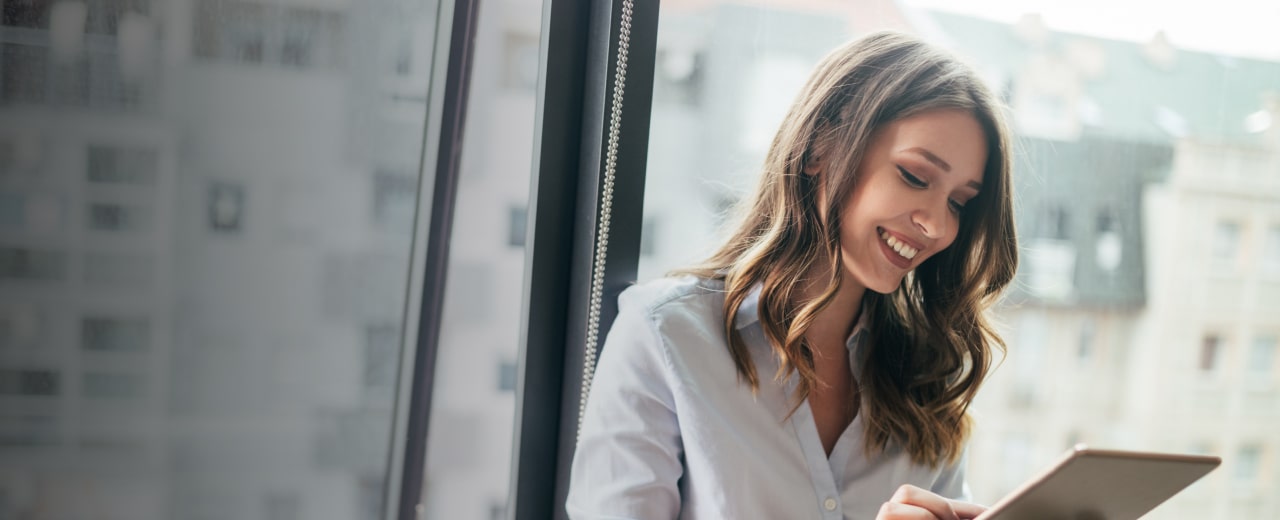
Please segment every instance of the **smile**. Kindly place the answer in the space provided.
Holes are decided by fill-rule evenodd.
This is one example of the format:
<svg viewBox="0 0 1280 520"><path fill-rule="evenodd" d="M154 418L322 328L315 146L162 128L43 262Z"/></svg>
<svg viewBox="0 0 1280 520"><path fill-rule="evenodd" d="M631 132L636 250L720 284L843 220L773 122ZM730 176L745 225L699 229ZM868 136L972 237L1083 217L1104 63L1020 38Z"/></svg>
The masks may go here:
<svg viewBox="0 0 1280 520"><path fill-rule="evenodd" d="M882 230L879 236L886 245L900 256L908 260L912 260L920 251L898 240L887 232Z"/></svg>

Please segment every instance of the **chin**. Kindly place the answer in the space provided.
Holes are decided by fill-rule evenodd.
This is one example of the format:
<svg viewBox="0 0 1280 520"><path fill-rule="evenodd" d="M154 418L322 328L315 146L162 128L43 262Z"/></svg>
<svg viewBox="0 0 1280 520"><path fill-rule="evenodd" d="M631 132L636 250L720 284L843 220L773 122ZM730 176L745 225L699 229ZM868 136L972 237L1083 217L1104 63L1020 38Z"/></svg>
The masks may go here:
<svg viewBox="0 0 1280 520"><path fill-rule="evenodd" d="M892 282L877 283L867 284L866 286L868 290L881 294L888 294L893 292L898 289L901 284L901 278Z"/></svg>

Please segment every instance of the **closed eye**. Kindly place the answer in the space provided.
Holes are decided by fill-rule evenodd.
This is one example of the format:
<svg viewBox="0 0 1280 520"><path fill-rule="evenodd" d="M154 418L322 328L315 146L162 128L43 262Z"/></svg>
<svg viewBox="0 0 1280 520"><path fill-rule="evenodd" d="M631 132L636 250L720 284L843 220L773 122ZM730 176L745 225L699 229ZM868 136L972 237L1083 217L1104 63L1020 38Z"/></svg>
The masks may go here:
<svg viewBox="0 0 1280 520"><path fill-rule="evenodd" d="M925 181L914 175L901 166L897 166L901 176L905 183L916 188L926 188L928 185Z"/></svg>
<svg viewBox="0 0 1280 520"><path fill-rule="evenodd" d="M965 205L953 200L949 200L949 206L951 211L957 215L961 215L965 209Z"/></svg>

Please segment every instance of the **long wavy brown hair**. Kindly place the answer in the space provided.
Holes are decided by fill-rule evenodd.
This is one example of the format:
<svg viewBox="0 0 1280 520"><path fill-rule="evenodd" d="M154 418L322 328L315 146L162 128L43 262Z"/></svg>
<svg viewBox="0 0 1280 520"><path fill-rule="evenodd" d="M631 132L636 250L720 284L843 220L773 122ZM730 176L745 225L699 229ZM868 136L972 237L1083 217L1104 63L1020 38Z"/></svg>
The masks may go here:
<svg viewBox="0 0 1280 520"><path fill-rule="evenodd" d="M760 381L744 341L733 325L741 304L759 286L758 319L780 362L777 381L799 374L794 406L798 407L818 384L813 354L803 337L816 316L834 298L845 276L840 251L840 214L856 179L856 170L874 133L888 123L934 109L960 109L972 114L983 128L988 148L981 194L967 204L954 244L923 262L889 295L866 291L861 310L869 316L870 347L858 376L867 453L881 452L895 442L917 463L936 466L957 461L971 428L967 409L990 367L994 350L1006 348L985 312L1015 275L1017 248L1011 201L1010 140L998 101L971 68L948 53L908 35L882 31L851 42L831 52L820 63L787 114L768 151L758 189L743 207L742 219L725 243L705 262L681 272L725 281L725 334L740 377L756 392ZM812 268L825 262L830 278L822 295L807 299L802 295ZM825 171L844 175L804 175L804 165L815 158L820 149Z"/></svg>

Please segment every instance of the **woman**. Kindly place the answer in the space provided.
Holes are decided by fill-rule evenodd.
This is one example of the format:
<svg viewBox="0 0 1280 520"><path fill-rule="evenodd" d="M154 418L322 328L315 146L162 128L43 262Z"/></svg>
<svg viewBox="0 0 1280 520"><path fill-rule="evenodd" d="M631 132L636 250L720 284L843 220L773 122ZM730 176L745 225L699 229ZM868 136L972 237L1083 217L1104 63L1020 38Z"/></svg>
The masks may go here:
<svg viewBox="0 0 1280 520"><path fill-rule="evenodd" d="M944 519L973 518L984 508L969 503L963 472L965 446L970 429L967 409L987 371L994 350L1004 346L983 313L1014 275L1017 259L1011 202L1009 140L996 100L972 70L946 53L906 35L879 32L836 49L821 62L785 118L768 152L760 184L737 230L707 262L676 276L630 288L621 295L619 313L602 350L573 465L567 510L572 518L751 518Z"/></svg>

